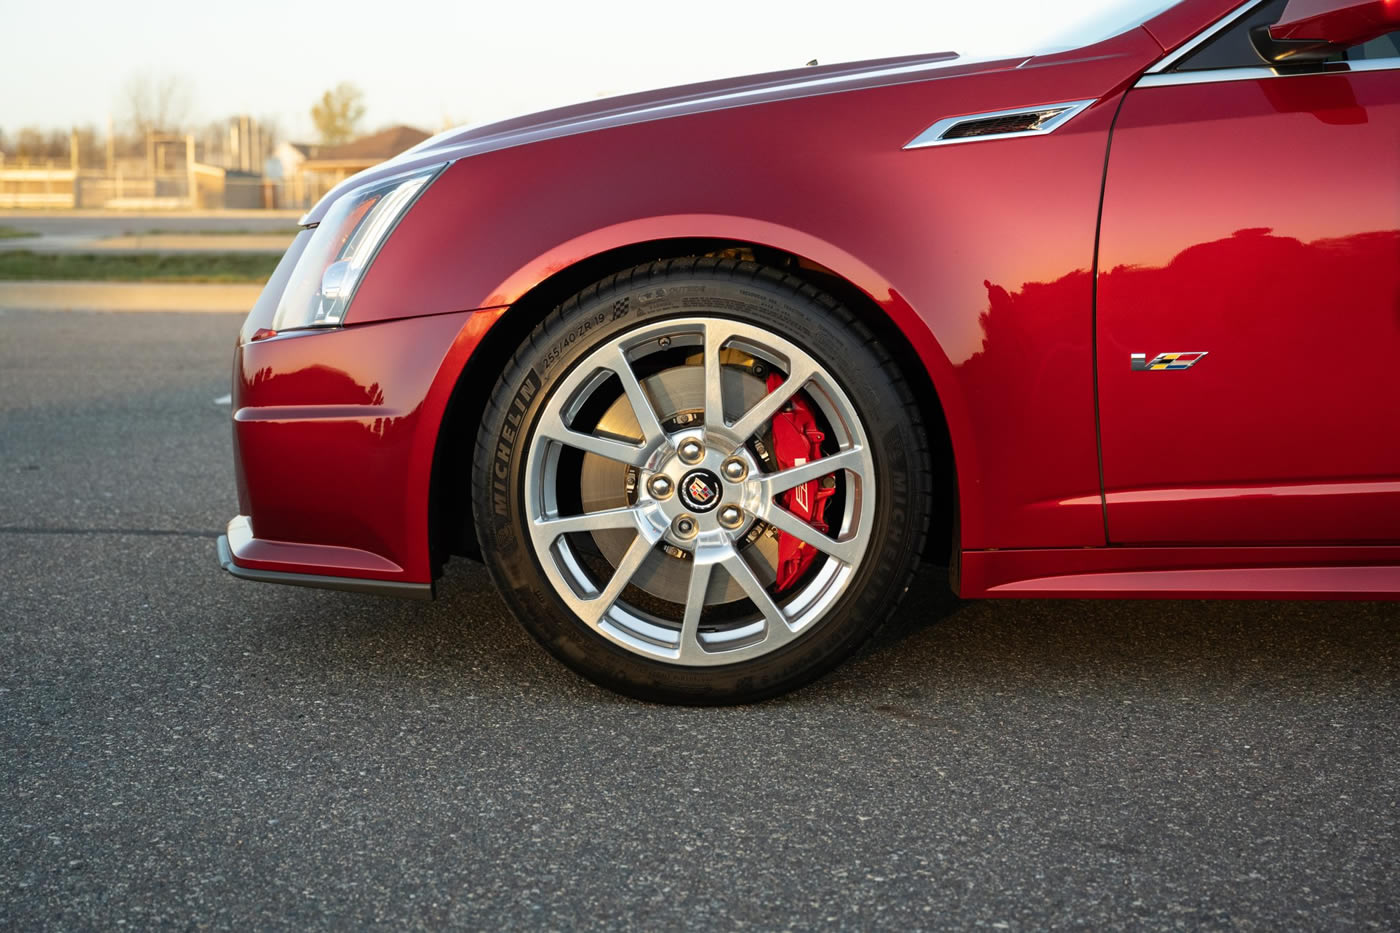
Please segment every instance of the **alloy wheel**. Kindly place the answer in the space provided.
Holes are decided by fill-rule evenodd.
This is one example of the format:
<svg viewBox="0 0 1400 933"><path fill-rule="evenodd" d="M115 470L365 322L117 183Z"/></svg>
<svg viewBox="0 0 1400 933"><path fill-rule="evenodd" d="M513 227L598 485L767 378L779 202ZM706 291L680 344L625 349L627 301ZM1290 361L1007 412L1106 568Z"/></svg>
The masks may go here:
<svg viewBox="0 0 1400 933"><path fill-rule="evenodd" d="M765 328L721 317L672 318L626 331L593 349L561 380L544 403L526 453L524 505L535 556L557 595L578 618L606 639L643 657L685 666L724 665L767 655L811 632L850 585L870 544L876 492L871 447L858 412L831 374L803 348Z"/></svg>

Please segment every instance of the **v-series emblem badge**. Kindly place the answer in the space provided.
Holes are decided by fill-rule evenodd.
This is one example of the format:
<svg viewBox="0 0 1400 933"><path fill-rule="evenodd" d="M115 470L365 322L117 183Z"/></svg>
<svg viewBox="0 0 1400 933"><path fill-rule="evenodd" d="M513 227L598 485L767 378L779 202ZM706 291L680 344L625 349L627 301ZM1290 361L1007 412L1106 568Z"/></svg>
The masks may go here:
<svg viewBox="0 0 1400 933"><path fill-rule="evenodd" d="M1158 355L1149 362L1145 353L1131 353L1131 370L1136 371L1168 371L1189 369L1207 355L1207 351L1198 351L1194 352L1183 352L1163 353Z"/></svg>

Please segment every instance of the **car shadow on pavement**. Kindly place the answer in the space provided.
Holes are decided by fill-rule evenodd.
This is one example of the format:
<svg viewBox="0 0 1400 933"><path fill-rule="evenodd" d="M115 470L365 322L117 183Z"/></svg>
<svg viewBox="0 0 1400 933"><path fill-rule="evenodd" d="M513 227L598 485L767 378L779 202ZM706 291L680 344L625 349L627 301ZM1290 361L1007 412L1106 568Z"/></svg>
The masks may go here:
<svg viewBox="0 0 1400 933"><path fill-rule="evenodd" d="M896 614L858 654L816 684L774 702L795 703L840 696L882 703L1024 689L1049 696L1108 690L1224 695L1244 690L1271 689L1302 694L1357 690L1393 690L1400 679L1400 604L1347 602L1088 600L958 600L948 589L946 568L928 567L919 573ZM513 620L483 567L459 560L448 567L434 603L408 603L340 593L272 587L257 588L259 603L271 611L255 629L259 650L282 652L328 676L373 673L386 677L446 678L465 691L553 691L596 702L634 703L593 687L555 663Z"/></svg>

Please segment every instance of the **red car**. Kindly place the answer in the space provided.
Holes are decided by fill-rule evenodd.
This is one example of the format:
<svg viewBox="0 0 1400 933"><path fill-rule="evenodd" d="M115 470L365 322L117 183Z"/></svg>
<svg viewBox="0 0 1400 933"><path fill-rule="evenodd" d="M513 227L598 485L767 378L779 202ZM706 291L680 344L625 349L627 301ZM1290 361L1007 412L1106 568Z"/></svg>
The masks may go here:
<svg viewBox="0 0 1400 933"><path fill-rule="evenodd" d="M342 184L313 209L243 327L234 362L233 421L240 512L219 542L223 568L242 578L426 598L450 555L482 558L515 614L550 652L583 675L632 696L683 703L741 702L772 695L814 678L850 654L892 613L921 558L948 562L961 597L1397 597L1400 580L1400 0L1187 0L1103 25L1101 39L1067 51L971 62L946 53L796 70L594 102L440 136Z"/></svg>

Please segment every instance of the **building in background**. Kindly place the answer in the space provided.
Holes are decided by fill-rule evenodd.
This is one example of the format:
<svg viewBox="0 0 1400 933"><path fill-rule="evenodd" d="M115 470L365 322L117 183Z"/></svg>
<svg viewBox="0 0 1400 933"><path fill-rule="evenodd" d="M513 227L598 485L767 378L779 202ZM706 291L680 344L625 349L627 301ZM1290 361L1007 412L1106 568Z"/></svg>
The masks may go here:
<svg viewBox="0 0 1400 933"><path fill-rule="evenodd" d="M239 115L215 123L208 127L197 145L197 159L200 165L219 170L221 174L209 173L209 177L201 187L208 190L198 192L202 207L215 206L234 209L278 208L279 193L276 184L266 177L266 166L273 151L275 133L256 119L246 115Z"/></svg>
<svg viewBox="0 0 1400 933"><path fill-rule="evenodd" d="M343 179L392 157L428 138L429 133L401 124L334 147L275 141L275 133L244 114L211 124L202 134L147 133L141 141L123 146L124 155L118 155L110 134L105 152L80 156L79 133L72 133L66 156L7 160L0 152L0 207L83 208L150 210L308 208ZM49 152L63 152L61 142Z"/></svg>
<svg viewBox="0 0 1400 933"><path fill-rule="evenodd" d="M231 171L255 175L263 175L266 161L273 151L275 134L249 115L240 115L210 124L198 142L199 157L201 162Z"/></svg>
<svg viewBox="0 0 1400 933"><path fill-rule="evenodd" d="M286 203L279 206L308 208L335 185L354 174L388 159L429 138L430 134L406 125L397 125L340 145L328 146L294 143L282 143L275 149L276 171Z"/></svg>
<svg viewBox="0 0 1400 933"><path fill-rule="evenodd" d="M0 207L135 209L169 209L276 208L279 192L264 178L264 165L271 150L274 136L254 119L243 114L214 123L201 134L147 132L144 137L126 138L119 147L110 127L104 152L94 152L89 145L84 156L77 130L71 132L67 155L40 158L7 158L0 153Z"/></svg>

